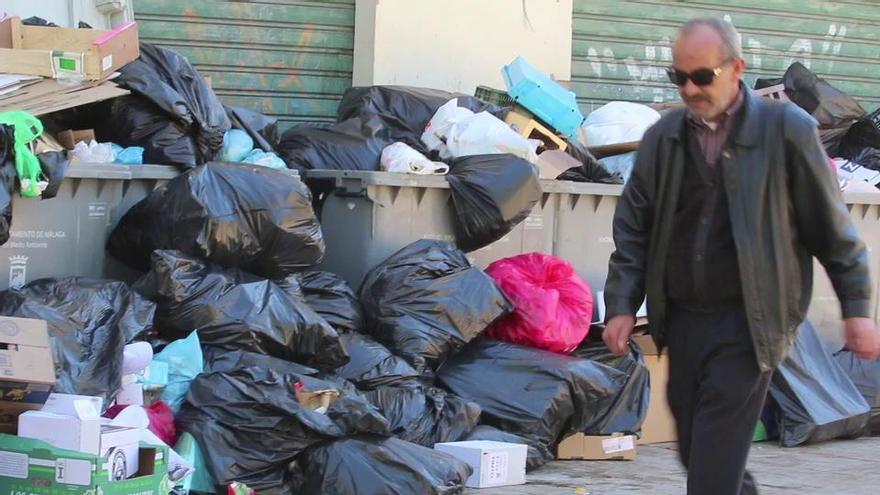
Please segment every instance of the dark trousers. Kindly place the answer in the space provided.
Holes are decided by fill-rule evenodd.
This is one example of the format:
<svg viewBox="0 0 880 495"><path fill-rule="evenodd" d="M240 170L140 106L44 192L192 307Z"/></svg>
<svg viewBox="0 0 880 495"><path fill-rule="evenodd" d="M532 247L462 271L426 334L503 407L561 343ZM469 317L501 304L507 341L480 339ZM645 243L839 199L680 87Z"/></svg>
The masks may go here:
<svg viewBox="0 0 880 495"><path fill-rule="evenodd" d="M669 349L669 364L668 398L677 426L680 457L688 472L687 495L745 495L758 494L754 481L745 468L753 434L762 409L772 373L759 370L743 309L701 312L672 307L669 312L666 341Z"/></svg>

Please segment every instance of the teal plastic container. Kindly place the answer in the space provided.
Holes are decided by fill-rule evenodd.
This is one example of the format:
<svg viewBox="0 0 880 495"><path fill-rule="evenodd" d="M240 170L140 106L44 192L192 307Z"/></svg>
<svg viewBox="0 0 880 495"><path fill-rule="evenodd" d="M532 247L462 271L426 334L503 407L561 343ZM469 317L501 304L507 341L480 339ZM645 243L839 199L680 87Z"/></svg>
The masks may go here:
<svg viewBox="0 0 880 495"><path fill-rule="evenodd" d="M567 137L574 137L584 120L584 116L579 109L575 94L563 87L539 70L531 65L523 57L517 57L513 62L502 69L502 73L510 96L540 119L555 129L559 133Z"/></svg>

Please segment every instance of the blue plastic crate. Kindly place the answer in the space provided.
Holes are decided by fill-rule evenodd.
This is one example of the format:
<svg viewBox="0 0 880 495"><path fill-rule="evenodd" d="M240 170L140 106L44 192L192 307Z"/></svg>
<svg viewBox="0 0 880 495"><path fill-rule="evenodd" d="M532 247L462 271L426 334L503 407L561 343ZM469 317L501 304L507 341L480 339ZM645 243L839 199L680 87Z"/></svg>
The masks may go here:
<svg viewBox="0 0 880 495"><path fill-rule="evenodd" d="M564 88L542 72L529 64L523 57L517 57L513 62L502 69L502 73L508 89L508 94L520 104L561 134L568 137L574 137L585 118L578 108L575 94Z"/></svg>

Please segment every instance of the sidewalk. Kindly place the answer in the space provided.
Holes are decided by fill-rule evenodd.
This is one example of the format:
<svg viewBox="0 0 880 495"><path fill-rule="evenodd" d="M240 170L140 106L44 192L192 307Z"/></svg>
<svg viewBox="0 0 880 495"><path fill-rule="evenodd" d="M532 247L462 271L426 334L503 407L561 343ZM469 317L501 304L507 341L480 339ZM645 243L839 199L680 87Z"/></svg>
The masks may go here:
<svg viewBox="0 0 880 495"><path fill-rule="evenodd" d="M761 495L829 495L833 494L862 495L878 494L880 484L880 437L831 442L811 446L783 449L772 443L754 444L748 466L760 484ZM470 495L607 495L629 494L652 495L685 495L684 472L679 463L673 444L640 446L636 460L630 461L560 461L551 463L528 476L529 484L524 486L466 491Z"/></svg>

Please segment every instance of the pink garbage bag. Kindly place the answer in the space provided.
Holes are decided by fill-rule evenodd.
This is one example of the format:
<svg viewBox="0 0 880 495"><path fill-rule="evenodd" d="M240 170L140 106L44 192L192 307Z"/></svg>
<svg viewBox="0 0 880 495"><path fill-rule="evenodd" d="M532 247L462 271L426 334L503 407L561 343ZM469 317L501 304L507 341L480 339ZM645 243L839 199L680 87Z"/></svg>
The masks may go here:
<svg viewBox="0 0 880 495"><path fill-rule="evenodd" d="M588 335L593 313L593 300L591 288L575 271L570 263L557 257L541 253L530 253L496 261L485 270L495 281L516 308L513 313L495 322L487 331L487 336L498 340L559 353L571 353Z"/></svg>

